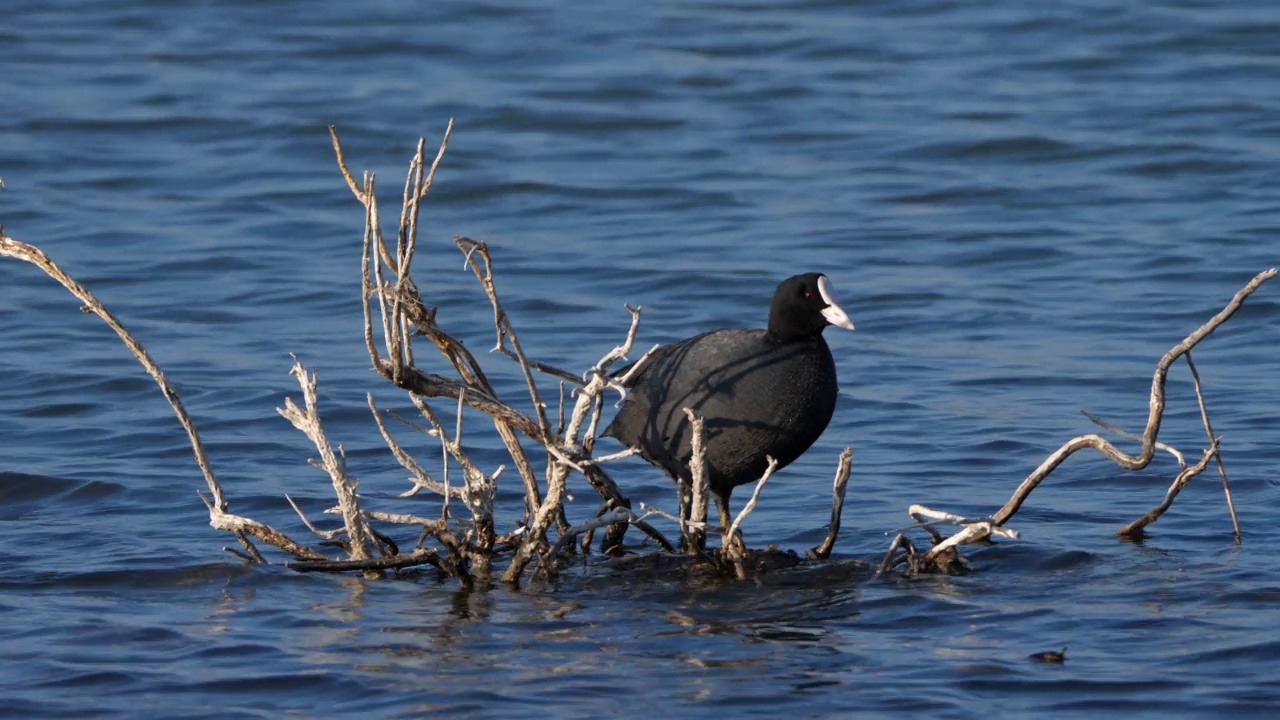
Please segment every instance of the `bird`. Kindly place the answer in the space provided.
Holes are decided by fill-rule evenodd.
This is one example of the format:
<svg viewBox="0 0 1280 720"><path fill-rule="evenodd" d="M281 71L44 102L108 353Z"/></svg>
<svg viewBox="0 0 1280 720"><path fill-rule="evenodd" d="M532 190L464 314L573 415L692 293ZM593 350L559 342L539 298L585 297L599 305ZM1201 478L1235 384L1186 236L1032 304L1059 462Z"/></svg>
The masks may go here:
<svg viewBox="0 0 1280 720"><path fill-rule="evenodd" d="M833 416L839 389L835 363L822 333L829 325L853 331L854 323L834 299L830 281L821 273L807 273L783 279L772 297L766 328L737 328L714 330L659 347L636 362L611 374L628 391L620 409L602 433L637 451L643 459L665 471L676 483L691 483L692 426L683 409L687 408L704 420L705 473L724 529L728 527L730 497L735 487L759 480L773 457L779 470L800 457L821 436Z"/></svg>

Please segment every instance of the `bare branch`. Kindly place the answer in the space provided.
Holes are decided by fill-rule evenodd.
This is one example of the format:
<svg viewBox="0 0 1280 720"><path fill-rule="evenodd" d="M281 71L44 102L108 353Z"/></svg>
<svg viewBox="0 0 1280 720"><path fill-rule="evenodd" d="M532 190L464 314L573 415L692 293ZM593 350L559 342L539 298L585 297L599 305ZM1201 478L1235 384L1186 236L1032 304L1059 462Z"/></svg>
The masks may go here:
<svg viewBox="0 0 1280 720"><path fill-rule="evenodd" d="M630 522L633 518L631 511L626 508L614 508L598 516L573 527L562 533L553 547L542 556L544 563L553 560L578 535L587 531L618 523Z"/></svg>
<svg viewBox="0 0 1280 720"><path fill-rule="evenodd" d="M227 503L223 491L213 472L193 422L183 406L176 390L170 384L162 371L142 345L128 331L97 299L93 294L70 277L40 249L13 239L5 234L0 225L0 255L16 258L35 265L60 284L83 303L86 308L105 322L118 336L156 382L187 434L197 463L203 474L213 499L213 508L220 513L226 513Z"/></svg>
<svg viewBox="0 0 1280 720"><path fill-rule="evenodd" d="M1131 522L1115 533L1120 536L1134 536L1140 534L1143 528L1159 519L1171 506L1176 497L1192 478L1201 473L1207 468L1209 460L1218 452L1219 439L1215 439L1210 449L1206 450L1201 460L1195 465L1182 470L1172 483L1163 501L1155 508L1136 520Z"/></svg>
<svg viewBox="0 0 1280 720"><path fill-rule="evenodd" d="M348 168L345 160L343 150L335 126L329 125L329 130L338 165L341 173L356 198L363 203L366 203L367 193L357 184Z"/></svg>
<svg viewBox="0 0 1280 720"><path fill-rule="evenodd" d="M1224 466L1220 446L1213 452L1222 482L1225 496L1234 531L1234 538L1238 544L1242 541L1241 531ZM1185 358L1191 372L1204 426L1210 442L1214 443L1214 434L1203 395L1199 376L1190 352L1188 351Z"/></svg>
<svg viewBox="0 0 1280 720"><path fill-rule="evenodd" d="M764 485L778 467L778 460L768 455L768 465L761 477L757 482L749 500L722 535L722 547L726 557L733 562L738 580L745 580L746 576L742 561L746 553L738 529L742 522L755 508Z"/></svg>
<svg viewBox="0 0 1280 720"><path fill-rule="evenodd" d="M1087 417L1093 423L1121 437L1141 442L1141 435L1124 430L1091 413L1082 410L1081 413ZM1182 452L1175 448L1160 442L1155 442L1155 449L1170 453L1174 457L1181 469L1186 467L1186 461Z"/></svg>
<svg viewBox="0 0 1280 720"><path fill-rule="evenodd" d="M263 523L218 510L215 505L200 495L201 499L210 511L210 526L220 530L253 536L298 558L321 560L327 559L324 555L295 541L286 535Z"/></svg>
<svg viewBox="0 0 1280 720"><path fill-rule="evenodd" d="M821 559L828 559L840 530L843 505L845 499L847 484L850 477L853 453L852 448L846 447L842 452L839 457L837 470L833 482L833 501L831 517L827 536L819 547L810 550L811 556Z"/></svg>
<svg viewBox="0 0 1280 720"><path fill-rule="evenodd" d="M897 533L891 543L876 572L876 576L880 576L890 571L897 564L896 551L905 543L911 543L904 533Z"/></svg>
<svg viewBox="0 0 1280 720"><path fill-rule="evenodd" d="M266 560L248 538L247 534L237 531L234 534L246 551L249 561L260 564L266 564Z"/></svg>
<svg viewBox="0 0 1280 720"><path fill-rule="evenodd" d="M380 511L366 511L362 512L367 519L396 524L419 525L430 534L436 534L448 530L447 524L441 520L428 518L410 514L398 513L391 513Z"/></svg>
<svg viewBox="0 0 1280 720"><path fill-rule="evenodd" d="M286 499L307 528L325 540L331 540L344 533L344 529L338 529L326 531L322 531L316 528L309 520L290 495L286 493Z"/></svg>
<svg viewBox="0 0 1280 720"><path fill-rule="evenodd" d="M461 498L464 490L457 488L450 488L443 484L432 479L429 475L416 461L390 434L382 420L371 394L367 394L367 402L376 424L393 455L402 466L412 474L411 481L418 487L426 489L441 495Z"/></svg>
<svg viewBox="0 0 1280 720"><path fill-rule="evenodd" d="M296 361L290 373L298 379L303 392L305 409L298 407L291 398L285 397L285 408L276 408L278 412L308 437L319 450L324 470L330 475L342 512L344 524L349 541L351 558L355 560L365 560L370 557L368 532L360 512L356 486L347 475L345 456L340 460L333 450L323 430L318 413L316 391L317 380L314 373L308 373L301 363Z"/></svg>
<svg viewBox="0 0 1280 720"><path fill-rule="evenodd" d="M330 560L303 560L286 563L286 567L301 572L343 572L357 570L365 571L403 568L426 564L430 564L440 567L440 561L436 551L432 549L418 549L411 552L388 556L359 560L338 561Z"/></svg>
<svg viewBox="0 0 1280 720"><path fill-rule="evenodd" d="M691 409L683 408L684 413L691 423L692 429L690 471L691 469L691 501L688 514L689 530L686 534L687 546L696 551L701 551L705 546L705 531L697 528L706 526L707 506L710 491L706 463L704 441L704 419L695 415Z"/></svg>
<svg viewBox="0 0 1280 720"><path fill-rule="evenodd" d="M538 423L539 431L538 439L544 442L551 440L549 427L543 403L531 370L514 329L498 297L493 277L492 262L486 244L456 235L453 240L466 257L467 263L481 284L492 305L494 312L494 322L498 340L494 349L502 349L504 340L509 341L525 379ZM475 259L479 256L484 265Z"/></svg>
<svg viewBox="0 0 1280 720"><path fill-rule="evenodd" d="M992 518L997 525L1002 525L1014 515L1031 491L1071 454L1086 447L1097 449L1118 465L1129 470L1141 470L1151 461L1155 448L1155 440L1160 428L1164 406L1164 388L1169 366L1229 319L1242 305L1245 300L1265 282L1278 274L1275 267L1258 274L1245 285L1220 312L1168 351L1157 363L1152 382L1149 417L1142 438L1142 450L1136 457L1125 454L1097 435L1085 435L1073 438L1052 454L1024 480L1007 503Z"/></svg>

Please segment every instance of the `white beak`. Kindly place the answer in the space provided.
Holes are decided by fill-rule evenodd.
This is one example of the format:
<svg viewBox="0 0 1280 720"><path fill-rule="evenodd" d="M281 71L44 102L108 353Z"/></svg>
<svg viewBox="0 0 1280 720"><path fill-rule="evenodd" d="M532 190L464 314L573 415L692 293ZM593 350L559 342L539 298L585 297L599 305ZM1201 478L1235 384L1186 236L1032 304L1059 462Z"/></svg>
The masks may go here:
<svg viewBox="0 0 1280 720"><path fill-rule="evenodd" d="M843 309L837 304L833 297L829 281L825 276L818 276L818 287L822 300L828 305L820 312L831 325L849 330L854 330L855 326Z"/></svg>

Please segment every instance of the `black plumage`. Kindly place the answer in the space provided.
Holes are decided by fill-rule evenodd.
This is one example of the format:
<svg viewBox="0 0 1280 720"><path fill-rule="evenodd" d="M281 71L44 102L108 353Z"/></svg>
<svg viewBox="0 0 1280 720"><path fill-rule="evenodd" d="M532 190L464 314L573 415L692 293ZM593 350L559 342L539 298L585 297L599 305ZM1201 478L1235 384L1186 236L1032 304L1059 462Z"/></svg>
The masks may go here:
<svg viewBox="0 0 1280 720"><path fill-rule="evenodd" d="M822 333L829 324L852 330L854 325L832 297L828 280L818 272L790 277L779 285L772 300L767 329L727 329L708 332L658 348L646 358L625 384L630 391L623 405L603 434L638 449L643 458L667 472L674 479L690 480L692 428L682 409L688 408L703 419L709 485L724 523L728 521L728 502L734 487L758 480L772 456L782 468L801 456L825 430L834 412L838 390L836 367ZM614 375L622 378L632 369L629 365Z"/></svg>

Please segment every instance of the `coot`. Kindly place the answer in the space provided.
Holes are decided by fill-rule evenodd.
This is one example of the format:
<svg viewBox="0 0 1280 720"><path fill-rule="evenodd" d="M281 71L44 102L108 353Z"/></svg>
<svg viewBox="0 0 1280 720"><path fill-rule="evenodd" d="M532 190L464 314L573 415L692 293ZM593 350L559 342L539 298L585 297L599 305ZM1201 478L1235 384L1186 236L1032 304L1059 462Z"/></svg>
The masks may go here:
<svg viewBox="0 0 1280 720"><path fill-rule="evenodd" d="M705 457L709 483L724 527L729 523L728 501L735 486L757 481L773 456L783 468L804 453L825 430L833 414L838 391L836 368L822 333L829 324L853 331L854 325L833 298L830 283L823 274L811 273L787 278L777 287L770 309L767 329L725 329L708 332L656 349L624 384L631 389L619 412L602 434L615 438L676 479L691 482L690 470L692 427L682 409L689 408L704 420ZM615 372L616 377L626 376L632 365Z"/></svg>

